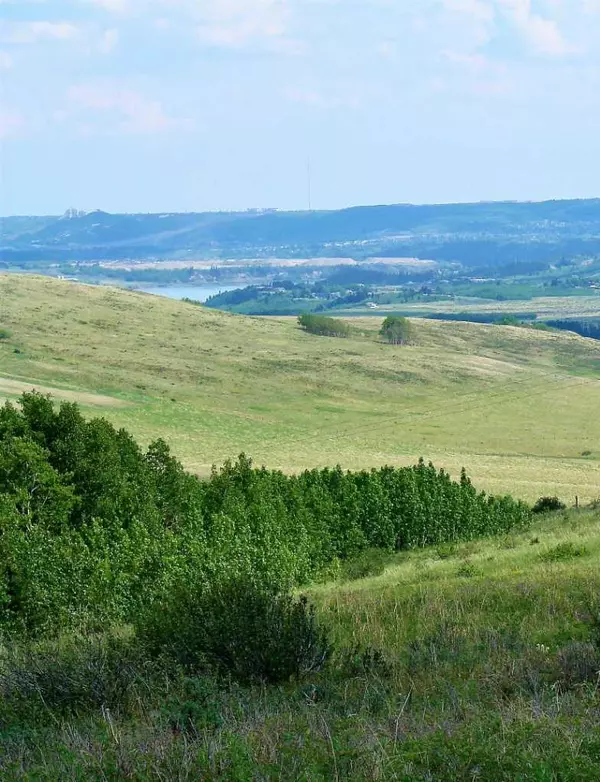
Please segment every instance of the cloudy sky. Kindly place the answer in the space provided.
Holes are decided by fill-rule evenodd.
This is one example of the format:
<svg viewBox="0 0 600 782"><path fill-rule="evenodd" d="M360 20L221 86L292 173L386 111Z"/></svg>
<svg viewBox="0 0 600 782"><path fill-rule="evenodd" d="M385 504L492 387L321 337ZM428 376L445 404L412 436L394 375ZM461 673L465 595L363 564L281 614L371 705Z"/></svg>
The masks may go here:
<svg viewBox="0 0 600 782"><path fill-rule="evenodd" d="M307 158L311 160L313 208L328 208L361 203L427 202L600 196L600 0L0 0L0 214L60 213L69 207L115 211L190 211L255 207L307 208Z"/></svg>

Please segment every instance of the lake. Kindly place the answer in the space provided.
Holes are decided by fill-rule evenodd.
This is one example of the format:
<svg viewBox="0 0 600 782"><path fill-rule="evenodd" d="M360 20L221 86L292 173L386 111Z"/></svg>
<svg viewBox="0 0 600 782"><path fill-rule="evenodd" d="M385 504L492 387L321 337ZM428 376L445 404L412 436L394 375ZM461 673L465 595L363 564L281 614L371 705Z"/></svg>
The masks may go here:
<svg viewBox="0 0 600 782"><path fill-rule="evenodd" d="M137 287L136 289L144 292L181 300L187 298L204 303L209 297L219 293L234 290L241 286L211 285L166 285L164 286L145 286Z"/></svg>

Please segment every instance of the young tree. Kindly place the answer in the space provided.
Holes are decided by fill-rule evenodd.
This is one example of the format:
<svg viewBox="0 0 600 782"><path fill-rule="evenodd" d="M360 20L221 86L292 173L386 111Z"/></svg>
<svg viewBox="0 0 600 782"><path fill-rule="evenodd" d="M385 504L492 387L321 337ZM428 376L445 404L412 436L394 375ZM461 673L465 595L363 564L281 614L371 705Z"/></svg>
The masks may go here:
<svg viewBox="0 0 600 782"><path fill-rule="evenodd" d="M413 334L411 325L408 319L404 317L391 315L385 318L379 334L391 344L402 345L408 344L411 340Z"/></svg>

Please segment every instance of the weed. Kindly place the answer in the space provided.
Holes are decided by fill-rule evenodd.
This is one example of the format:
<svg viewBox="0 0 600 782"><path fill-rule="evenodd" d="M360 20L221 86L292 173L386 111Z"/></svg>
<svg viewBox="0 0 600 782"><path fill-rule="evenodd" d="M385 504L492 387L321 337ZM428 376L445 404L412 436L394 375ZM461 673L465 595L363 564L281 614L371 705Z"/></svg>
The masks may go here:
<svg viewBox="0 0 600 782"><path fill-rule="evenodd" d="M559 650L556 655L560 673L560 680L563 686L568 688L588 682L598 682L600 675L600 653L597 647L591 642L571 642Z"/></svg>
<svg viewBox="0 0 600 782"><path fill-rule="evenodd" d="M456 575L462 578L470 578L481 575L482 573L481 569L469 561L465 561L457 568Z"/></svg>
<svg viewBox="0 0 600 782"><path fill-rule="evenodd" d="M436 554L439 559L444 560L449 559L454 557L458 555L458 550L455 544L450 543L440 545L436 549Z"/></svg>
<svg viewBox="0 0 600 782"><path fill-rule="evenodd" d="M565 542L556 545L556 546L540 554L540 560L547 562L556 562L567 561L571 559L584 556L587 553L585 547L575 545L571 542Z"/></svg>
<svg viewBox="0 0 600 782"><path fill-rule="evenodd" d="M387 564L391 561L391 556L385 551L381 549L369 548L360 553L359 555L353 558L342 562L340 567L339 576L340 580L345 581L351 581L371 577L379 576L383 574Z"/></svg>

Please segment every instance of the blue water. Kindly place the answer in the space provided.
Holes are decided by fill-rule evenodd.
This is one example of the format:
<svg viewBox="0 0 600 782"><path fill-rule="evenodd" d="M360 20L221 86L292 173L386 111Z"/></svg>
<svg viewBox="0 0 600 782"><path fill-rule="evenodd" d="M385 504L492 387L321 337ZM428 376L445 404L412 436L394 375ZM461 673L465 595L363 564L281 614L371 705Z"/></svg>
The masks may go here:
<svg viewBox="0 0 600 782"><path fill-rule="evenodd" d="M180 300L186 298L201 302L205 301L211 296L216 295L221 292L225 292L237 289L241 286L210 285L167 285L163 286L146 286L137 288L137 289L148 293L165 296L171 298Z"/></svg>

